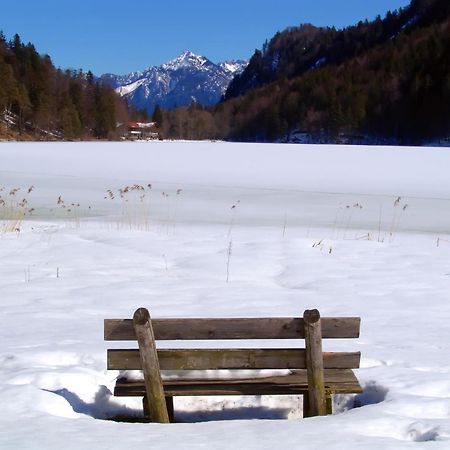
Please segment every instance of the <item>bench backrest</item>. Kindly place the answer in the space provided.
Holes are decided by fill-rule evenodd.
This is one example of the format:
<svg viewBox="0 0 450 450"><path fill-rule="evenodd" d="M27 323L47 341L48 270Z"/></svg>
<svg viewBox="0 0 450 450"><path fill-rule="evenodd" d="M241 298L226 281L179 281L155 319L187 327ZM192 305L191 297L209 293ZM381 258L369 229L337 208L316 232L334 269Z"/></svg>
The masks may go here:
<svg viewBox="0 0 450 450"><path fill-rule="evenodd" d="M305 324L303 318L250 318L198 319L191 318L187 319L152 319L151 323L155 340L251 340L258 339L270 340L287 339L292 340L305 338ZM197 348L195 349L158 349L160 370L240 369L307 369L306 348L249 348L245 349L233 348ZM329 318L325 317L320 320L322 339L337 338L358 338L360 330L360 317ZM132 319L105 319L104 324L104 338L108 341L129 341L137 339ZM138 349L109 349L107 361L108 369L132 370L142 368ZM351 369L359 367L360 352L323 352L323 368L328 369Z"/></svg>

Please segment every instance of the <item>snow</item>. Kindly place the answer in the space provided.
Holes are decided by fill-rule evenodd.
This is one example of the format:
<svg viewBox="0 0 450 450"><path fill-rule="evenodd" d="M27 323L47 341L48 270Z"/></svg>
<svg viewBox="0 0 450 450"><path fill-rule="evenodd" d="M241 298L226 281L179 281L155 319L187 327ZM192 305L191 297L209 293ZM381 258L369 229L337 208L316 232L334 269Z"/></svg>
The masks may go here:
<svg viewBox="0 0 450 450"><path fill-rule="evenodd" d="M325 57L321 57L323 58L320 58L314 63L313 68L319 68L325 64L327 60Z"/></svg>
<svg viewBox="0 0 450 450"><path fill-rule="evenodd" d="M203 56L195 54L189 50L185 50L176 58L162 65L161 67L166 70L176 71L185 68L194 67L198 70L208 70L207 65L212 64L208 59Z"/></svg>
<svg viewBox="0 0 450 450"><path fill-rule="evenodd" d="M236 75L242 73L245 68L248 64L248 61L240 60L236 60L238 61L226 61L222 63L219 64L224 70Z"/></svg>
<svg viewBox="0 0 450 450"><path fill-rule="evenodd" d="M136 125L140 128L152 128L156 126L156 122L136 122Z"/></svg>
<svg viewBox="0 0 450 450"><path fill-rule="evenodd" d="M120 95L123 96L128 95L133 92L143 84L146 80L143 78L131 83L124 86L120 86L114 90Z"/></svg>
<svg viewBox="0 0 450 450"><path fill-rule="evenodd" d="M448 293L450 289L450 208L449 149L241 144L206 142L154 142L142 143L0 143L0 194L6 205L0 204L0 287L2 306L0 317L0 401L3 410L0 419L0 449L117 449L214 448L274 449L282 446L308 448L429 448L448 449L450 437L450 338ZM326 350L361 350L362 364L356 375L365 389L361 396L338 396L334 401L335 415L302 420L301 400L296 397L175 398L176 425L125 423L103 420L115 415L140 414L140 399L111 397L117 371L106 371L106 349L118 344L103 342L103 318L130 317L139 306L147 306L154 317L240 317L301 315L304 309L317 307L324 316L362 316L361 338L355 340L326 342ZM226 284L227 250L232 241L229 280Z"/></svg>

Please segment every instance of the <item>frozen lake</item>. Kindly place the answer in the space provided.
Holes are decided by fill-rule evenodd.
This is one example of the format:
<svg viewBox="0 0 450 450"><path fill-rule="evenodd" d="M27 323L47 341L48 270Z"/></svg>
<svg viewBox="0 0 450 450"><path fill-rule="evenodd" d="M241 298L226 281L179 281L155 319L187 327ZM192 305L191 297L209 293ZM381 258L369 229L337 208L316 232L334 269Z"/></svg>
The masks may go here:
<svg viewBox="0 0 450 450"><path fill-rule="evenodd" d="M434 448L448 448L450 437L450 352L449 348L450 236L450 149L240 144L213 142L155 142L143 143L0 143L0 290L3 304L0 316L0 398L4 412L0 420L0 447L5 449L62 448L120 448L132 444L134 448L238 448L259 449L302 444L302 448L401 448L427 446L434 440ZM323 315L362 316L362 337L354 342L332 342L332 350L361 350L363 366L356 373L366 392L356 400L364 406L355 409L353 396L336 397L334 416L303 420L301 401L295 397L175 399L178 425L126 424L103 420L114 414L140 410L140 399L111 397L117 372L106 370L103 318L130 317L140 305L149 308L154 317L209 317L302 316L304 309L317 307ZM231 242L229 283L226 282L228 251Z"/></svg>

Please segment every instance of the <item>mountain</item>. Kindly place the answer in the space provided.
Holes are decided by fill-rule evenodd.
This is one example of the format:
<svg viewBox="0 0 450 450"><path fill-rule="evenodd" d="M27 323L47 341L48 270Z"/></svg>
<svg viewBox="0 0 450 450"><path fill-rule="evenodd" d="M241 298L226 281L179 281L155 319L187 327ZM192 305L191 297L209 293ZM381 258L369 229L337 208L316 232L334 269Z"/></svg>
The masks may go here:
<svg viewBox="0 0 450 450"><path fill-rule="evenodd" d="M112 74L103 74L101 80L113 88L123 97L127 99L130 105L139 110L145 109L151 115L156 105L166 109L171 109L181 106L185 106L194 102L203 106L211 106L217 104L227 88L231 80L245 68L247 62L241 60L224 62L219 64L215 64L205 57L197 55L189 51L185 51L176 58L160 66L152 66L141 72L132 72L126 75L120 76Z"/></svg>

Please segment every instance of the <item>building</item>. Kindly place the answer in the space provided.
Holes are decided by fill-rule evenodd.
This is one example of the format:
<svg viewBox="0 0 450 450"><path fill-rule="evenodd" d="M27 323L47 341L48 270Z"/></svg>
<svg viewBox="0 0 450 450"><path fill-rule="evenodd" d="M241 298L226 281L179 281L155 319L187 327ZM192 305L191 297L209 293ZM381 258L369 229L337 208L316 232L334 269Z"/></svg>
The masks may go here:
<svg viewBox="0 0 450 450"><path fill-rule="evenodd" d="M150 140L161 139L159 128L156 122L128 122L124 128L123 135L125 139L132 140Z"/></svg>

